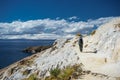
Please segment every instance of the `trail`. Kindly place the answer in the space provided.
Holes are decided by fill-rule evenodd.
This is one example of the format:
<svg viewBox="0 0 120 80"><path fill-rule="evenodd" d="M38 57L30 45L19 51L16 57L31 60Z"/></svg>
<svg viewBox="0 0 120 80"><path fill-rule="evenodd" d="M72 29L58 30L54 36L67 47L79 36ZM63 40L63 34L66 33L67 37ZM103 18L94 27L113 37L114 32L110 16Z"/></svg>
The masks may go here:
<svg viewBox="0 0 120 80"><path fill-rule="evenodd" d="M77 45L76 43L75 50L77 54L78 54L80 59L81 59L81 63L82 62L86 65L87 65L91 68L95 69L95 67L98 67L106 63L106 56L103 54L93 53L93 51L87 51L90 49L86 48L83 48L83 52L80 52L79 47L78 43Z"/></svg>
<svg viewBox="0 0 120 80"><path fill-rule="evenodd" d="M81 79L78 80L116 80L116 78L114 77L109 77L109 76L102 73L101 72L100 67L104 66L106 63L106 56L103 54L94 53L94 51L86 51L91 49L83 48L83 52L80 52L79 46L78 43L77 43L74 49L75 49L76 52L79 56L80 60L84 66L85 70L88 71L93 71L88 74L89 73L85 73L85 75L82 75Z"/></svg>

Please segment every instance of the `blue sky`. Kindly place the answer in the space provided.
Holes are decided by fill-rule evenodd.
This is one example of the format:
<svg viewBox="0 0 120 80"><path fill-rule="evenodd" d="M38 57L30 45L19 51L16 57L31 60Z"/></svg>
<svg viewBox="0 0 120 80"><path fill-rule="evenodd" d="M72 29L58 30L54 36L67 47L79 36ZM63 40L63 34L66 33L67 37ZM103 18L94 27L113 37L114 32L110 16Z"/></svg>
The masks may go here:
<svg viewBox="0 0 120 80"><path fill-rule="evenodd" d="M96 19L102 17L116 16L120 16L120 4L119 6L120 0L0 0L0 22L11 22L17 20L25 21L30 20L41 19L48 18L55 19L57 17L64 18L64 19L72 16L76 16L80 18L80 20L84 20L85 21L89 19Z"/></svg>

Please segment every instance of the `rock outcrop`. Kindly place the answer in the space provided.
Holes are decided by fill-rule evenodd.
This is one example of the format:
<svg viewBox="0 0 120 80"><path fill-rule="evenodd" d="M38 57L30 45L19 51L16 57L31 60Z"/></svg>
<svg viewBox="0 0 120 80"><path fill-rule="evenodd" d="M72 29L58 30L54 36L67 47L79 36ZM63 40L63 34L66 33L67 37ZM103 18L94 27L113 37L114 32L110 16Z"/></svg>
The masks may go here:
<svg viewBox="0 0 120 80"><path fill-rule="evenodd" d="M22 51L26 53L34 53L32 54L40 52L49 48L53 46L51 45L47 45L49 46L37 46L29 47L23 50Z"/></svg>
<svg viewBox="0 0 120 80"><path fill-rule="evenodd" d="M84 42L83 52L80 52L79 48L78 43L79 36L75 36L74 38L69 40L67 39L59 39L55 41L52 47L41 52L37 54L35 54L29 57L17 62L18 63L13 64L6 68L1 70L0 73L0 79L3 80L28 80L31 78L37 80L37 79L42 80L53 80L51 79L58 80L120 80L120 35L120 18L116 18L111 21L101 26L91 35L87 36L83 38Z"/></svg>
<svg viewBox="0 0 120 80"><path fill-rule="evenodd" d="M88 69L95 72L104 74L115 77L120 77L120 71L118 71L118 70L120 66L120 42L119 44L120 40L120 25L119 27L120 22L120 18L115 18L117 19L114 19L110 22L103 25L99 28L97 29L95 34L90 36L85 37L85 45L89 45L85 48L87 52L88 52L92 50L97 50L97 53L95 54L90 54L86 55L86 58L85 60L85 57L82 62L86 65L86 69ZM85 61L87 58L87 64Z"/></svg>

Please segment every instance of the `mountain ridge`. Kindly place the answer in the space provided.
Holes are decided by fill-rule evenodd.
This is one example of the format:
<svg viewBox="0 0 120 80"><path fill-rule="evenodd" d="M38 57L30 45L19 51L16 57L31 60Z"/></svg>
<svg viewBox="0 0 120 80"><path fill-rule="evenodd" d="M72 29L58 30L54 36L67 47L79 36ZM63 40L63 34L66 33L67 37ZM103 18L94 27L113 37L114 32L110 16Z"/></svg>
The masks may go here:
<svg viewBox="0 0 120 80"><path fill-rule="evenodd" d="M29 80L29 78L32 74L36 74L36 77L40 79L38 80L46 80L46 77L50 77L51 75L50 71L52 70L50 69L56 69L58 66L60 70L61 69L66 69L67 67L68 66L80 65L82 66L78 66L82 68L82 75L78 75L77 79L71 74L72 77L71 80L119 80L120 78L120 70L119 72L120 66L120 42L120 25L119 27L120 22L120 18L115 18L109 22L100 26L94 33L88 36L83 37L84 43L83 52L80 52L78 42L79 36L76 36L72 39L58 39L54 42L53 47L52 47L37 54L35 54L16 63L0 71L0 79L7 80ZM27 75L22 74L27 70L30 70ZM97 51L96 52L96 53L93 52ZM59 80L57 79L56 79L54 80Z"/></svg>

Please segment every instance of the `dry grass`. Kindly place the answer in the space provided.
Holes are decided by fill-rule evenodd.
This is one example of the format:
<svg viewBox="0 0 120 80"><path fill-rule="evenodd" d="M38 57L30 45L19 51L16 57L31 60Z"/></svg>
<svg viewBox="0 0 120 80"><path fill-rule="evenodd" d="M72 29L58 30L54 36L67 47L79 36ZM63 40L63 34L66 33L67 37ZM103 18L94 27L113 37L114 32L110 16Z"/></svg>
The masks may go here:
<svg viewBox="0 0 120 80"><path fill-rule="evenodd" d="M76 36L83 36L79 33L77 33Z"/></svg>
<svg viewBox="0 0 120 80"><path fill-rule="evenodd" d="M20 69L19 65L18 67L16 66L15 66L10 68L9 67L8 72L9 77L11 75Z"/></svg>
<svg viewBox="0 0 120 80"><path fill-rule="evenodd" d="M94 35L96 32L96 30L95 30L91 32L91 35Z"/></svg>
<svg viewBox="0 0 120 80"><path fill-rule="evenodd" d="M30 74L31 70L26 69L28 70L23 71L23 75L27 75Z"/></svg>
<svg viewBox="0 0 120 80"><path fill-rule="evenodd" d="M120 77L116 77L116 80L120 80Z"/></svg>
<svg viewBox="0 0 120 80"><path fill-rule="evenodd" d="M3 71L1 74L0 72L0 80L2 80L4 73Z"/></svg>
<svg viewBox="0 0 120 80"><path fill-rule="evenodd" d="M23 60L21 60L18 65L25 65L30 66L33 62L33 60L31 59L26 59L28 60L25 59Z"/></svg>
<svg viewBox="0 0 120 80"><path fill-rule="evenodd" d="M65 42L65 43L69 43L70 41L68 38Z"/></svg>
<svg viewBox="0 0 120 80"><path fill-rule="evenodd" d="M39 77L38 79L36 74L32 74L27 78L21 79L24 80L40 80Z"/></svg>
<svg viewBox="0 0 120 80"><path fill-rule="evenodd" d="M51 52L52 52L57 49L58 49L56 46L56 45L52 47L50 51Z"/></svg>
<svg viewBox="0 0 120 80"><path fill-rule="evenodd" d="M114 24L115 28L120 28L120 23L116 24Z"/></svg>
<svg viewBox="0 0 120 80"><path fill-rule="evenodd" d="M82 72L82 70L81 65L75 64L77 65L71 66L69 66L64 69L62 69L56 68L51 70L50 72L50 76L45 78L45 80L68 80L72 78L77 79L79 75L80 76Z"/></svg>

